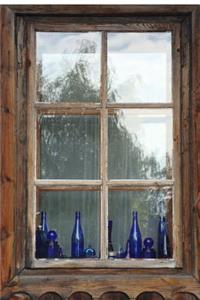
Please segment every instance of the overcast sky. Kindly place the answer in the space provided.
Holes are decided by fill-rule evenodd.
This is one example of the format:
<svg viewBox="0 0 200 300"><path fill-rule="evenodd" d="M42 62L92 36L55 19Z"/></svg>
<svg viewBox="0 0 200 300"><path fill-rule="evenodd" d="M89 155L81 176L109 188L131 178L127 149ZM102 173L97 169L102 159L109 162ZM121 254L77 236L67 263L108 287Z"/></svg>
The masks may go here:
<svg viewBox="0 0 200 300"><path fill-rule="evenodd" d="M171 102L171 32L153 33L108 33L108 67L110 71L112 86L117 92L117 101L122 102ZM51 80L55 79L57 76L62 75L71 70L79 59L83 59L88 64L88 76L90 80L96 87L100 87L101 33L97 32L79 33L47 33L37 33L37 60L42 62L43 74ZM151 110L151 115L148 110L143 110L142 114L137 110L132 111L124 110L120 117L120 121L127 129L134 139L135 134L139 137L139 141L143 146L146 155L154 154L163 167L166 162L166 151L171 155L172 147L172 121L171 110ZM89 44L91 46L87 53L80 53L83 48Z"/></svg>

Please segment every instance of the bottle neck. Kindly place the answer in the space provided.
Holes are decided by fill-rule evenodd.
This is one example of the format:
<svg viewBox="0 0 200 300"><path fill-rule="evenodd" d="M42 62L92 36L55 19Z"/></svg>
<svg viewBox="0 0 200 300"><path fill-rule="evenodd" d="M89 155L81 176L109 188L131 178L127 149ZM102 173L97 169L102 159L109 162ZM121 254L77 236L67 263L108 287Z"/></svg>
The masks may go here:
<svg viewBox="0 0 200 300"><path fill-rule="evenodd" d="M76 224L80 224L80 212L76 212L75 214L75 218Z"/></svg>
<svg viewBox="0 0 200 300"><path fill-rule="evenodd" d="M166 222L166 218L164 216L160 216L160 221L162 222Z"/></svg>
<svg viewBox="0 0 200 300"><path fill-rule="evenodd" d="M137 212L133 211L133 223L137 223L138 221L138 215L137 211L135 211Z"/></svg>
<svg viewBox="0 0 200 300"><path fill-rule="evenodd" d="M47 217L46 212L41 212L41 225L43 231L44 229L44 232L47 228Z"/></svg>

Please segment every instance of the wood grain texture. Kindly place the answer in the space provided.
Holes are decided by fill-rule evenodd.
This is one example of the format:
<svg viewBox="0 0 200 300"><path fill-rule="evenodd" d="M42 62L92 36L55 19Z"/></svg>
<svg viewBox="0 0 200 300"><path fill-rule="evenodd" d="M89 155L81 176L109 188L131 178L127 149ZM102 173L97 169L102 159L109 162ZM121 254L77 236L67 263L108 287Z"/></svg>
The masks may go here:
<svg viewBox="0 0 200 300"><path fill-rule="evenodd" d="M15 245L14 236L14 216L15 206L16 168L15 153L16 149L15 122L15 101L14 97L15 87L15 80L14 49L13 45L14 41L14 20L12 11L5 7L1 7L1 39L4 41L1 44L1 116L1 149L0 153L1 159L1 203L0 230L1 248L0 246L1 254L1 284L4 285L12 278L15 273L15 253L14 249Z"/></svg>
<svg viewBox="0 0 200 300"><path fill-rule="evenodd" d="M193 229L194 245L194 252L193 269L193 273L200 282L200 6L193 12L192 25L192 49L193 53L192 60L192 99L193 109L192 113L193 117L193 133L192 137L193 141L193 155L194 159L192 160L193 172L193 176L195 179L193 185L193 206L194 208L192 212L193 216L193 223L194 231Z"/></svg>
<svg viewBox="0 0 200 300"><path fill-rule="evenodd" d="M137 16L138 15L151 15L155 16L156 14L160 15L160 14L173 16L178 14L183 16L187 14L192 12L196 6L194 5L172 5L174 6L168 5L45 5L13 5L9 7L18 13L28 14L54 14L54 15L58 14L81 15L91 15L95 14L100 15L120 15L120 16L133 14Z"/></svg>
<svg viewBox="0 0 200 300"><path fill-rule="evenodd" d="M35 53L36 49L35 44L35 33L33 28L29 23L27 26L27 59L28 63L27 70L27 118L27 166L27 183L28 194L27 213L27 223L28 230L26 248L26 265L28 266L32 258L35 254L35 239L36 221L35 217L36 215L36 205L37 201L36 196L36 187L33 183L35 182L36 178L37 171L36 167L37 155L37 147L36 116L36 112L34 109L34 104L36 100L36 83L35 76L36 78L35 65Z"/></svg>
<svg viewBox="0 0 200 300"><path fill-rule="evenodd" d="M86 15L90 14L109 15L119 15L123 16L132 14L141 15L150 14L152 17L159 14L162 18L167 15L175 16L176 14L187 19L186 14L192 21L192 27L189 31L189 41L192 33L192 46L191 50L192 66L192 80L188 80L187 76L189 59L188 54L183 59L183 66L185 70L184 97L183 104L185 108L185 115L187 118L189 106L185 101L192 96L193 110L192 129L190 133L195 133L190 140L194 148L190 157L185 159L185 169L193 161L192 165L195 169L194 173L186 173L184 184L184 202L185 206L184 211L185 232L184 237L185 270L189 272L193 270L195 276L200 279L200 207L200 151L200 86L199 81L200 71L200 45L200 17L199 6L103 6L64 6L12 6L21 16L26 13L35 14L66 14ZM89 293L94 298L98 298L109 291L126 293L132 300L145 291L153 291L159 293L167 299L176 299L193 300L200 297L200 283L190 275L184 275L184 270L180 269L123 269L95 269L91 270L81 269L62 269L26 270L7 284L4 290L6 297L15 291L27 291L32 297L38 297L49 291L54 291L65 298L71 296L78 291ZM1 31L3 43L1 59L2 75L2 118L1 126L2 136L2 152L1 157L3 169L1 196L3 196L2 207L4 211L2 222L6 226L1 230L2 249L7 254L2 266L4 283L14 275L15 263L13 247L14 235L14 212L15 208L13 204L15 184L15 142L13 142L15 127L15 113L14 91L15 87L13 62L14 40L13 30L14 26L14 14L7 7L3 7L1 18ZM188 135L187 119L183 118L183 128L184 134ZM191 144L186 142L186 138L183 150L187 152ZM23 265L24 257L18 259L19 265ZM22 253L23 243L21 248L19 244L18 253ZM18 191L24 195L24 191L18 186ZM188 190L188 184L187 177L190 182L190 192ZM192 95L187 91L192 86ZM187 219L189 210L192 218ZM194 196L191 192L193 186L194 188ZM20 162L17 168L21 170Z"/></svg>
<svg viewBox="0 0 200 300"><path fill-rule="evenodd" d="M16 21L16 28L17 32L16 36L17 40L16 61L16 72L17 70L16 83L17 87L16 88L16 134L17 138L16 151L17 159L16 166L17 172L16 183L16 207L17 205L15 222L16 238L16 271L19 272L24 268L25 264L25 256L24 256L26 240L26 209L27 189L25 188L27 185L27 138L26 126L27 122L27 110L26 91L27 79L26 68L27 64L26 55L26 32L25 28L26 24L22 18L18 18Z"/></svg>
<svg viewBox="0 0 200 300"><path fill-rule="evenodd" d="M182 176L182 188L181 192L182 200L182 220L184 220L183 225L183 239L182 243L183 251L183 261L184 269L187 273L192 271L192 239L191 241L192 234L191 211L192 207L191 203L192 199L191 195L192 191L192 187L191 180L193 180L192 175L191 157L192 157L191 146L192 148L191 139L192 130L191 125L191 110L192 110L190 98L190 57L190 29L189 20L187 19L182 23L181 44L181 97L181 104L182 108L181 119L181 150Z"/></svg>
<svg viewBox="0 0 200 300"><path fill-rule="evenodd" d="M174 186L174 195L172 209L172 219L173 225L172 229L173 237L173 256L176 260L177 266L182 267L183 263L182 232L182 224L181 220L182 216L182 197L181 188L184 183L182 175L184 169L181 164L181 144L182 136L184 133L181 129L181 117L183 113L181 110L181 101L182 101L180 93L181 89L181 66L180 53L181 55L180 46L180 40L181 28L178 24L174 29L172 33L172 82L172 94L174 107L173 114L173 158L174 156L173 165L173 176L175 181Z"/></svg>
<svg viewBox="0 0 200 300"><path fill-rule="evenodd" d="M101 294L100 300L129 300L129 298L125 293L121 292L108 292L104 293L102 296Z"/></svg>
<svg viewBox="0 0 200 300"><path fill-rule="evenodd" d="M192 276L186 275L179 276L177 275L173 276L161 275L163 276L151 275L142 276L124 274L124 276L112 275L106 274L108 275L75 276L72 271L71 275L33 276L19 276L17 281L13 282L11 290L17 291L24 290L30 294L34 298L39 296L49 291L57 293L66 299L78 291L88 293L94 298L99 299L104 293L111 292L121 292L126 294L130 299L134 299L139 295L145 291L152 291L158 293L167 299L171 299L175 296L177 292L182 293L191 293L200 299L200 292L199 283ZM9 286L6 291L9 296Z"/></svg>
<svg viewBox="0 0 200 300"><path fill-rule="evenodd" d="M98 259L62 259L58 260L58 259L53 260L49 259L41 259L39 260L32 258L29 266L33 268L73 268L103 268L107 269L112 268L137 268L144 269L149 268L153 269L166 268L176 268L176 261L173 259L117 259L102 259L104 258Z"/></svg>
<svg viewBox="0 0 200 300"><path fill-rule="evenodd" d="M164 21L160 19L155 23L153 19L144 20L142 19L138 20L133 17L129 18L119 18L115 17L113 18L107 17L109 18L100 17L96 16L88 18L83 16L79 17L71 18L69 16L66 18L57 18L47 17L43 18L39 17L30 18L29 21L35 29L37 31L58 32L56 31L63 32L72 32L77 31L77 32L100 31L111 31L111 25L112 27L112 33L117 31L122 32L127 32L131 31L138 32L167 31L171 31L174 26L174 20Z"/></svg>

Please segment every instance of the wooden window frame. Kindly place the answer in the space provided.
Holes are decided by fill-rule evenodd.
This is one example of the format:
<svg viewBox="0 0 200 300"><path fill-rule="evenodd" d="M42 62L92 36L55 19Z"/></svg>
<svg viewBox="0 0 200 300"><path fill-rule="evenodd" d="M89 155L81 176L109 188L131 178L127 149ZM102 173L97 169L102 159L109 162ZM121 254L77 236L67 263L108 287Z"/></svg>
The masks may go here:
<svg viewBox="0 0 200 300"><path fill-rule="evenodd" d="M200 24L200 11L199 6L139 6L135 5L129 6L107 6L1 6L1 37L4 42L1 50L2 66L2 79L1 83L2 91L1 137L2 141L1 153L2 169L2 193L1 249L6 258L2 263L2 272L3 294L8 294L13 291L26 289L29 293L37 294L47 291L51 285L60 290L62 281L70 285L70 293L66 287L62 288L68 295L72 292L77 291L77 284L84 290L84 280L95 280L95 287L92 283L88 287L88 291L97 298L109 285L114 290L124 290L132 299L146 288L150 290L156 290L166 297L170 297L177 290L190 292L200 297L200 255L199 251L200 245L200 187L199 182L200 169L198 164L200 139L200 92L199 88L200 68L200 38L199 34ZM47 20L58 16L62 27L62 17L78 17L82 15L89 17L122 17L133 18L139 22L146 23L153 19L158 22L164 18L167 23L178 23L181 31L181 49L176 50L180 52L181 68L180 72L181 86L180 92L181 104L181 126L183 134L180 155L184 167L181 174L183 184L181 190L182 199L183 235L182 245L183 257L183 265L172 269L163 267L159 269L122 269L100 266L94 269L83 266L77 269L73 265L73 277L70 269L60 269L59 265L54 269L44 270L40 269L34 270L28 270L30 262L26 260L25 254L26 242L26 234L27 188L27 172L26 168L27 158L27 137L26 133L27 119L27 79L31 81L30 72L26 73L31 67L31 60L26 51L27 35L27 23L30 19L38 21L38 16L43 17ZM45 283L48 277L49 282L48 286L42 286L38 291L34 291L41 281ZM16 32L19 42L16 46ZM32 218L30 211L28 219ZM155 277L157 279L155 288ZM80 276L84 274L84 279ZM142 280L142 285L138 284Z"/></svg>
<svg viewBox="0 0 200 300"><path fill-rule="evenodd" d="M28 103L28 180L28 213L29 217L28 222L29 234L27 254L28 256L28 266L34 268L59 268L89 267L94 268L98 267L105 268L175 268L182 266L182 251L181 242L182 238L181 221L181 175L180 148L181 147L180 114L180 23L165 21L156 22L152 20L142 20L146 23L139 22L134 18L100 17L87 19L83 17L77 20L76 18L58 19L41 17L36 20L30 18L27 22L27 31L28 35L27 48L27 53L30 63L28 71L27 93ZM122 33L131 32L167 32L172 33L172 98L170 103L108 103L107 98L107 32L118 32ZM173 169L173 180L109 180L108 177L108 115L115 109L136 109L172 109L173 135L173 157L175 162ZM108 259L107 247L108 243L108 234L107 230L108 216L108 194L109 190L134 190L161 187L169 186L173 188L174 194L172 206L173 232L173 258L167 259L146 260L142 259L131 259L127 260L121 259ZM86 31L101 32L101 70L100 93L100 103L75 103L55 102L43 103L37 101L36 89L36 32L88 32ZM39 192L43 190L60 190L65 190L98 190L100 193L101 212L100 210L100 250L101 256L97 259L67 259L55 260L43 259L41 260L35 259L35 230L36 226L35 221L37 197ZM100 180L57 180L37 179L39 172L38 167L39 156L38 149L38 130L37 119L40 114L53 114L60 115L86 115L90 114L99 116L100 122L100 174Z"/></svg>

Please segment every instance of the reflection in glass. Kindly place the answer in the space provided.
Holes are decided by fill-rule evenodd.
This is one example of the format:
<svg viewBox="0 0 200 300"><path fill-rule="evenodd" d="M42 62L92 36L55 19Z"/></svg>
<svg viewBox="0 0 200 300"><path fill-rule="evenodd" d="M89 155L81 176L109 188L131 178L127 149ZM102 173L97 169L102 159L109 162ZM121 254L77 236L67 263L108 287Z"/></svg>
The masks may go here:
<svg viewBox="0 0 200 300"><path fill-rule="evenodd" d="M100 210L99 203L99 192L95 191L51 191L47 192L40 192L39 199L38 207L38 211L46 211L48 216L48 224L50 230L56 230L58 235L58 239L59 245L63 248L64 256L71 257L71 236L73 231L74 221L74 216L76 211L80 211L81 215L81 224L83 231L84 235L85 249L90 245L95 249L97 257L99 254L99 230L100 232L99 221Z"/></svg>
<svg viewBox="0 0 200 300"><path fill-rule="evenodd" d="M158 230L159 216L166 216L167 221L169 230L170 243L172 246L172 234L171 230L172 226L171 222L172 212L172 191L170 187L166 187L162 189L152 188L148 190L138 191L111 191L109 194L109 220L113 221L113 232L112 236L114 251L118 252L121 248L125 250L131 227L132 223L132 211L138 211L138 217L139 225L143 242L146 237L152 237L154 241L154 247L157 252Z"/></svg>
<svg viewBox="0 0 200 300"><path fill-rule="evenodd" d="M110 114L108 124L109 125L108 132L109 136L108 149L108 163L109 179L172 179L172 113L171 109L126 109L124 110L116 110L112 116Z"/></svg>
<svg viewBox="0 0 200 300"><path fill-rule="evenodd" d="M99 144L100 140L99 131L99 120L97 116L81 116L75 115L71 116L59 115L42 115L39 120L40 124L40 177L43 179L95 179L99 178Z"/></svg>
<svg viewBox="0 0 200 300"><path fill-rule="evenodd" d="M66 102L99 102L100 73L101 34L98 32L87 32L83 33L77 32L37 32L36 36L37 54L37 93L38 101L49 102L65 101Z"/></svg>
<svg viewBox="0 0 200 300"><path fill-rule="evenodd" d="M108 98L110 102L121 102L125 103L134 102L168 102L172 101L171 90L171 32L135 32L133 33L108 33L108 75L109 79L108 84Z"/></svg>

